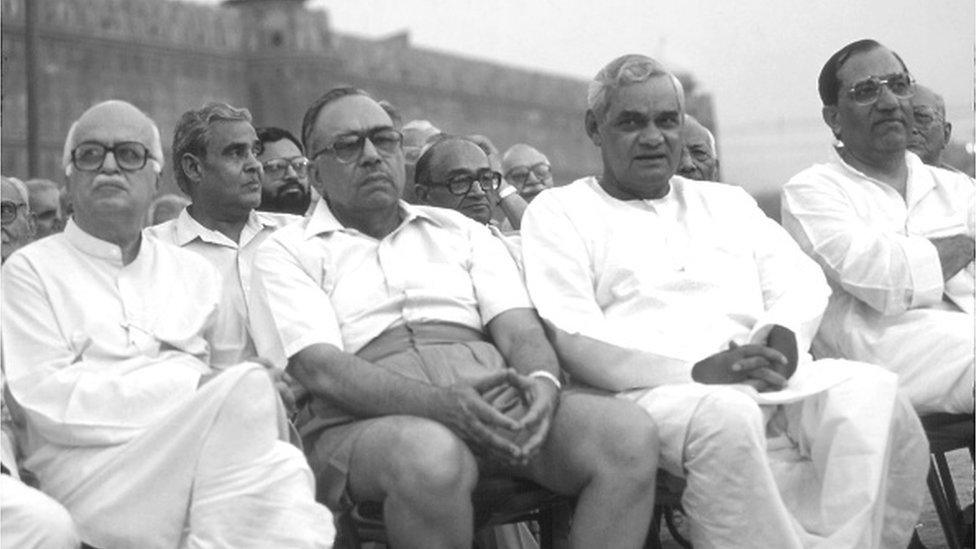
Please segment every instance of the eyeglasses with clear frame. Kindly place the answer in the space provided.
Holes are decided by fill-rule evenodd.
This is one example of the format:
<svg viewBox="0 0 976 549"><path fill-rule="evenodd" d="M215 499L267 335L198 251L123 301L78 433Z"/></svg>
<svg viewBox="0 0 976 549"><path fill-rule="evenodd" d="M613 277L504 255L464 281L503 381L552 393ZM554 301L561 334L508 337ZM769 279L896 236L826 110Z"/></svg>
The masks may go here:
<svg viewBox="0 0 976 549"><path fill-rule="evenodd" d="M531 174L541 181L546 180L551 174L551 168L549 164L545 162L540 162L531 166L525 167L517 167L512 169L506 174L505 178L513 182L519 186L524 186L527 182Z"/></svg>
<svg viewBox="0 0 976 549"><path fill-rule="evenodd" d="M467 195L472 189L474 184L478 183L481 189L486 193L496 191L500 186L502 175L498 172L488 169L482 169L475 173L464 173L453 176L444 181L438 182L432 182L427 185L432 186L446 187L453 194L459 196Z"/></svg>
<svg viewBox="0 0 976 549"><path fill-rule="evenodd" d="M856 103L860 105L870 105L877 101L881 94L882 87L887 87L897 98L908 98L913 96L915 91L914 80L908 72L903 72L880 76L873 76L854 83L848 90L849 97Z"/></svg>
<svg viewBox="0 0 976 549"><path fill-rule="evenodd" d="M265 175L275 178L283 177L286 173L289 166L293 169L299 178L307 178L310 160L302 156L288 158L277 158L266 161L262 164Z"/></svg>
<svg viewBox="0 0 976 549"><path fill-rule="evenodd" d="M136 171L144 168L151 156L147 147L137 142L122 142L109 146L96 142L84 142L76 147L71 154L72 163L77 170L90 172L100 170L108 153L112 153L119 168L125 171Z"/></svg>
<svg viewBox="0 0 976 549"><path fill-rule="evenodd" d="M401 132L389 127L379 127L363 132L358 132L343 134L337 137L331 145L324 147L311 156L313 162L322 154L330 154L339 162L345 164L351 163L359 159L362 154L366 139L370 141L377 150L385 154L395 154L400 147L403 138Z"/></svg>

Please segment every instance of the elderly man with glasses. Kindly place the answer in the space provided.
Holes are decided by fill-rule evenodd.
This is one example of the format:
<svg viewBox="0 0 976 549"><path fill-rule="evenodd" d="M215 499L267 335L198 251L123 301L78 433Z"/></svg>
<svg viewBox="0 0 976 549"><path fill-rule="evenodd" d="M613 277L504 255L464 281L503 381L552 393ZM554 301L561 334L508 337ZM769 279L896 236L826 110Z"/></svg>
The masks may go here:
<svg viewBox="0 0 976 549"><path fill-rule="evenodd" d="M677 171L679 175L690 179L704 181L718 181L719 163L717 155L716 142L712 132L691 115L685 114L684 123L681 134L683 145L683 152Z"/></svg>
<svg viewBox="0 0 976 549"><path fill-rule="evenodd" d="M37 474L41 488L69 510L85 543L98 547L330 547L334 531L328 511L313 501L313 478L301 451L287 442L284 413L265 367L251 362L214 370L211 356L221 303L221 277L205 258L142 233L146 211L157 188L163 161L159 132L152 120L128 102L108 101L91 107L71 126L64 146L63 165L75 210L63 233L46 238L12 256L3 266L2 307L2 351L9 393L25 417L26 431L23 466ZM241 193L258 199L256 136L245 120L215 120L211 125L193 124L194 146L177 158L197 197ZM217 171L225 185L203 191L199 176Z"/></svg>
<svg viewBox="0 0 976 549"><path fill-rule="evenodd" d="M782 189L782 223L802 248L823 267L833 291L813 348L816 356L849 358L878 364L898 373L901 386L919 413L945 412L972 413L974 373L974 239L973 220L976 189L972 180L964 175L926 165L916 155L906 153L913 127L912 97L917 88L902 59L874 40L861 40L843 47L828 60L818 77L823 117L838 142L829 161L809 168L794 176Z"/></svg>
<svg viewBox="0 0 976 549"><path fill-rule="evenodd" d="M929 88L921 85L916 85L914 94L911 99L914 125L908 144L908 150L918 155L926 164L957 172L957 169L943 162L943 153L951 138L952 125L946 118L946 112L944 98Z"/></svg>
<svg viewBox="0 0 976 549"><path fill-rule="evenodd" d="M35 220L29 208L29 193L23 182L15 178L1 177L0 182L2 190L2 201L0 201L0 236L2 236L2 245L0 255L0 262L5 262L9 256L22 247L33 241L35 234Z"/></svg>
<svg viewBox="0 0 976 549"><path fill-rule="evenodd" d="M502 245L484 226L448 209L411 205L399 199L404 183L404 157L400 136L387 113L362 90L341 87L327 92L306 111L301 136L313 162L312 175L324 194L312 215L275 233L258 252L257 267L292 374L313 394L296 418L318 483L319 497L337 512L363 501L381 501L392 546L431 548L470 547L473 531L471 492L481 474L526 477L562 494L579 496L569 541L576 547L641 547L649 526L657 451L654 425L628 402L581 392L562 392L559 365L526 294L517 268ZM442 189L449 194L498 181L479 166Z"/></svg>

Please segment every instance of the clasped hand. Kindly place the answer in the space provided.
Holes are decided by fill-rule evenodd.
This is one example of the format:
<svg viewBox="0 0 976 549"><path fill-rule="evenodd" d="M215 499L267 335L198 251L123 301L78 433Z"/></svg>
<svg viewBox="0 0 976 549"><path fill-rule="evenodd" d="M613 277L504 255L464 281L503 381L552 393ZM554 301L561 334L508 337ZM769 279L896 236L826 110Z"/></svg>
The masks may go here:
<svg viewBox="0 0 976 549"><path fill-rule="evenodd" d="M508 369L493 373L473 381L461 382L446 388L444 402L439 415L436 419L453 429L460 437L473 445L476 450L510 466L524 466L537 454L548 433L552 416L558 404L559 390L553 383L543 379L526 377Z"/></svg>
<svg viewBox="0 0 976 549"><path fill-rule="evenodd" d="M740 383L750 385L760 392L779 390L787 385L786 375L789 362L784 354L768 346L752 344L739 346L732 342L727 350L712 355L695 364L692 370L692 378L698 382L708 384L731 384Z"/></svg>

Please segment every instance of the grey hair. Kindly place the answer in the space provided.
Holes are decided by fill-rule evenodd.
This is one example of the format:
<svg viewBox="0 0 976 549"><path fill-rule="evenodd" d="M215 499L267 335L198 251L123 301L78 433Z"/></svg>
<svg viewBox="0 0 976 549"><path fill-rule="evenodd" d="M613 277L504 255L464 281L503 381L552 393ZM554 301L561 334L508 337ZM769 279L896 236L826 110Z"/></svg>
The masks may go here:
<svg viewBox="0 0 976 549"><path fill-rule="evenodd" d="M182 159L185 154L192 154L200 158L205 158L211 135L211 125L217 122L228 121L244 121L249 123L253 120L250 112L244 108L237 108L221 102L211 102L198 109L189 110L182 115L175 129L172 150L172 154L174 161L174 174L178 187L185 193L190 195L191 181L182 168Z"/></svg>
<svg viewBox="0 0 976 549"><path fill-rule="evenodd" d="M588 86L587 99L587 107L599 119L603 119L609 106L608 99L611 92L625 85L644 82L655 76L665 76L669 77L675 89L681 111L685 109L684 89L678 78L661 63L649 57L638 54L627 54L613 60L600 70Z"/></svg>
<svg viewBox="0 0 976 549"><path fill-rule="evenodd" d="M71 125L66 136L63 148L62 159L62 167L66 176L71 176L73 172L72 155L76 133L79 121L89 112L94 109L110 103L129 103L119 100L109 100L97 104L86 110L79 119L75 120ZM159 129L153 120L144 113L142 113L150 123L152 135L149 145L150 159L153 171L157 174L161 174L164 164L164 157Z"/></svg>
<svg viewBox="0 0 976 549"><path fill-rule="evenodd" d="M717 156L717 147L716 140L711 130L702 124L692 115L685 113L684 118L687 126L687 121L690 120L696 123L703 128L709 141L709 145L711 149L713 154Z"/></svg>
<svg viewBox="0 0 976 549"><path fill-rule="evenodd" d="M30 209L29 200L29 192L24 182L18 178L14 177L3 176L3 180L8 181L15 189L20 196L24 204L27 206L28 210Z"/></svg>

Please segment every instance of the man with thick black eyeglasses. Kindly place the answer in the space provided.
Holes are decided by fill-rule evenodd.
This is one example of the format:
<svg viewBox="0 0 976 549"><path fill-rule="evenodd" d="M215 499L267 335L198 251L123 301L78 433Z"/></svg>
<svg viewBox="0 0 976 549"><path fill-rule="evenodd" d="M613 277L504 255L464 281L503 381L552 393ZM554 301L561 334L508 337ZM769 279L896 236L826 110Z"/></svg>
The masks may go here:
<svg viewBox="0 0 976 549"><path fill-rule="evenodd" d="M794 176L782 189L782 222L804 251L820 264L834 289L813 347L816 356L848 358L878 364L899 374L899 383L919 413L972 413L974 409L974 233L973 222L976 187L969 177L924 164L918 156L907 152L915 122L911 103L918 90L902 58L874 40L858 40L839 50L826 62L818 78L823 118L838 142L828 162L811 167Z"/></svg>
<svg viewBox="0 0 976 549"><path fill-rule="evenodd" d="M35 221L29 207L29 197L27 189L21 181L13 178L2 177L2 202L0 202L0 213L2 224L0 228L0 237L2 237L2 247L0 247L0 261L6 261L11 254L34 240L35 232Z"/></svg>
<svg viewBox="0 0 976 549"><path fill-rule="evenodd" d="M26 426L25 465L37 475L41 489L69 509L84 542L95 547L287 547L315 549L331 547L334 531L329 511L314 502L311 472L299 449L288 443L284 413L265 366L248 361L232 366L213 367L214 335L222 298L220 274L205 258L143 233L143 221L157 188L164 161L156 123L131 104L113 99L90 107L69 129L61 159L75 211L63 232L41 240L13 255L4 265L0 308L4 367L10 398L22 412ZM211 168L227 175L225 192L233 193L232 168L257 164L251 152L256 140L253 130L214 135L207 150ZM257 200L259 185L256 177L236 183ZM182 156L183 170L198 173L199 164ZM201 128L198 138L207 143Z"/></svg>
<svg viewBox="0 0 976 549"><path fill-rule="evenodd" d="M473 534L472 492L480 473L529 478L558 493L579 496L569 541L576 547L641 547L648 529L657 453L654 425L635 407L618 399L561 390L559 366L527 296L516 266L501 243L482 225L452 210L409 204L399 198L404 184L404 153L392 120L378 102L356 88L337 88L326 93L306 111L301 135L313 163L312 176L324 196L310 216L273 234L259 252L256 265L289 364L288 369L313 395L296 419L317 481L319 498L336 511L345 511L360 501L382 502L387 533L393 546L440 548L470 546ZM466 142L482 164L465 166L466 173L437 175L433 180L451 195L497 185L497 176L484 171L488 161L479 147Z"/></svg>
<svg viewBox="0 0 976 549"><path fill-rule="evenodd" d="M502 177L497 171L492 170L487 156L476 143L467 138L452 136L445 136L429 145L417 162L414 193L421 202L434 206L455 210L480 223L487 225L492 217L492 206L490 196L499 189Z"/></svg>
<svg viewBox="0 0 976 549"><path fill-rule="evenodd" d="M311 162L304 155L304 151L298 139L285 129L274 127L264 127L255 129L261 145L257 156L263 167L261 203L257 210L263 211L303 215L308 212L313 204L313 193L309 183L308 170Z"/></svg>

